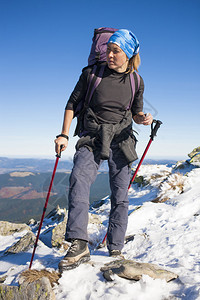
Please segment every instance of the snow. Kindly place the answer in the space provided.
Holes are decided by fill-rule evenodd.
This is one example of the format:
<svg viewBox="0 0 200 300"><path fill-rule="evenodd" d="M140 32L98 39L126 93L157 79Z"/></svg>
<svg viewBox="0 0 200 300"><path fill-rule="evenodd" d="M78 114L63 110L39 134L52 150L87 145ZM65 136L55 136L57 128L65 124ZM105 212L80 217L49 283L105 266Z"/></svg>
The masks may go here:
<svg viewBox="0 0 200 300"><path fill-rule="evenodd" d="M100 299L113 300L119 297L123 300L129 299L138 300L184 299L200 299L200 243L199 237L200 227L200 168L191 166L186 164L183 168L176 169L174 166L170 167L166 165L142 165L137 176L143 176L145 185L134 184L129 191L129 221L126 236L134 236L131 240L125 244L123 251L124 258L142 262L156 264L179 275L179 278L168 283L164 280L154 279L146 275L139 281L130 281L113 274L113 281L107 282L104 278L100 269L105 263L111 261L106 248L95 249L105 235L110 205L109 197L105 197L103 206L93 209L93 213L98 213L102 219L102 224L89 224L88 229L91 243L91 262L84 264L73 270L65 271L60 279L59 284L54 286L54 291L58 300L65 299L75 300L88 299L93 300ZM33 248L24 253L4 255L5 250L19 239L25 232L15 233L11 236L0 236L0 277L7 275L6 284L17 285L19 274L29 266ZM49 247L48 239L50 234L39 242L34 259L32 269L39 269L57 270L58 264L66 252ZM55 225L45 219L41 233ZM150 201L156 199L168 201L160 203Z"/></svg>

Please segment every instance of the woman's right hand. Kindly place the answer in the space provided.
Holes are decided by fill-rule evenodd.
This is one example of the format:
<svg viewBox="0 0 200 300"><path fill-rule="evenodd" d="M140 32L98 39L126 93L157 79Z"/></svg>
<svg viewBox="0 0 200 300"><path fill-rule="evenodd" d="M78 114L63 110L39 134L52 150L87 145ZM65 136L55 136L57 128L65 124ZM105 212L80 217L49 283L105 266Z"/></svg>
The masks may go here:
<svg viewBox="0 0 200 300"><path fill-rule="evenodd" d="M67 148L68 144L68 140L64 137L59 137L54 140L55 144L55 150L57 154L59 154Z"/></svg>
<svg viewBox="0 0 200 300"><path fill-rule="evenodd" d="M69 136L68 137L70 127L74 114L73 110L67 110L66 108L65 112L64 117L62 130L60 136L59 134L55 140L54 139L55 145L55 150L58 155L67 148L68 144Z"/></svg>

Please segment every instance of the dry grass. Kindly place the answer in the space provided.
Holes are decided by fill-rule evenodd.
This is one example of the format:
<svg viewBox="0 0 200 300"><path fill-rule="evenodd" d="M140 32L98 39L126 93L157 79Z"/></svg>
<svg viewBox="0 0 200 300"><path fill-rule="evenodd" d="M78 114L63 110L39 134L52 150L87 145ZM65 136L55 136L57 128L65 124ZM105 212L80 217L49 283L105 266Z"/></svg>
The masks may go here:
<svg viewBox="0 0 200 300"><path fill-rule="evenodd" d="M164 179L160 184L159 187L160 190L157 196L157 198L153 199L152 202L157 203L161 203L166 201L179 194L182 194L184 191L184 186L186 177L181 174L180 172L173 174Z"/></svg>
<svg viewBox="0 0 200 300"><path fill-rule="evenodd" d="M163 178L163 174L152 174L150 178L150 180L155 180L161 178Z"/></svg>
<svg viewBox="0 0 200 300"><path fill-rule="evenodd" d="M55 283L58 284L58 281L60 277L60 274L55 271L49 272L51 271L43 270L27 270L23 272L22 272L20 277L23 277L23 280L29 283L33 282L43 277L47 277L50 281L52 288Z"/></svg>
<svg viewBox="0 0 200 300"><path fill-rule="evenodd" d="M182 182L180 182L176 184L172 183L169 183L169 186L172 187L170 188L174 190L178 189L179 191L179 193L183 193L184 187L184 183Z"/></svg>
<svg viewBox="0 0 200 300"><path fill-rule="evenodd" d="M172 190L177 190L180 192L178 193L183 193L184 189L184 181L185 177L180 173L178 172L175 174L173 174L173 177L170 181L170 177L169 180L167 182L169 186Z"/></svg>
<svg viewBox="0 0 200 300"><path fill-rule="evenodd" d="M150 180L156 180L162 178L164 179L162 180L166 180L166 178L172 173L168 171L161 171L161 173L152 174L150 178Z"/></svg>
<svg viewBox="0 0 200 300"><path fill-rule="evenodd" d="M156 203L162 203L169 200L171 198L167 197L158 197L152 200L151 201L151 202Z"/></svg>

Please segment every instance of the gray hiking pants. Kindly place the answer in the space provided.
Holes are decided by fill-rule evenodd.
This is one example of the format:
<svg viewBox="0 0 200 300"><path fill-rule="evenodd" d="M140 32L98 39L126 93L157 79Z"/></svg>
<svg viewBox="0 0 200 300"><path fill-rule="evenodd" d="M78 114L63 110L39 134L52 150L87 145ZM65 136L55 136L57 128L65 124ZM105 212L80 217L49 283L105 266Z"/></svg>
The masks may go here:
<svg viewBox="0 0 200 300"><path fill-rule="evenodd" d="M95 181L99 167L103 161L97 157L100 156L94 152L89 151L86 147L82 147L75 153L74 160L74 165L70 176L69 201L69 206L67 227L66 234L66 240L71 239L82 239L88 241L87 228L88 222L89 197L91 184ZM130 175L131 169L122 153L118 149L111 146L108 162L111 193L111 206L107 236L107 246L109 250L122 250L124 244L124 240L128 219L128 207L129 203L128 198L128 187L130 180Z"/></svg>

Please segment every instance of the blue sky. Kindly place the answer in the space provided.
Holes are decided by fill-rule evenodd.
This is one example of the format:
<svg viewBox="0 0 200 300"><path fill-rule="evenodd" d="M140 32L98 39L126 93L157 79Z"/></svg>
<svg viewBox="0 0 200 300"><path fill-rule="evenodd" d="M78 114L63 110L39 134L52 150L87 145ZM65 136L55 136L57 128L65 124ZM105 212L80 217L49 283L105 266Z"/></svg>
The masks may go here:
<svg viewBox="0 0 200 300"><path fill-rule="evenodd" d="M94 28L105 26L119 28L127 28L135 33L140 42L141 65L138 71L145 81L145 112L151 111L156 119L162 120L163 124L149 150L148 157L186 159L189 152L194 148L200 145L200 94L199 90L200 80L200 42L199 38L200 20L200 4L199 0L137 1L97 1L39 0L0 0L0 100L1 104L0 117L1 138L0 143L0 156L13 157L43 157L54 158L54 138L61 130L65 105L79 77L82 68L87 65L87 59L89 54ZM138 126L134 128L139 132L137 150L140 157L149 139L150 127ZM74 146L77 139L73 137L74 119L70 134L70 145L63 155L64 158L72 157L74 150Z"/></svg>

